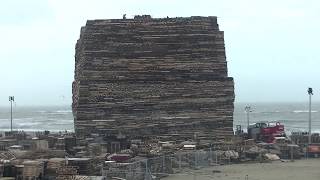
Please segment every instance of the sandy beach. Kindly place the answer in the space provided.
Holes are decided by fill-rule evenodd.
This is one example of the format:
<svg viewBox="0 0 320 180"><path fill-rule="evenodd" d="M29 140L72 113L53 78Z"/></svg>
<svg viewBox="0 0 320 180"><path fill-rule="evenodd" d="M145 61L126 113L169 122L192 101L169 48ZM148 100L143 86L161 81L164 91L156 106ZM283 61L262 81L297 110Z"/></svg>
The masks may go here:
<svg viewBox="0 0 320 180"><path fill-rule="evenodd" d="M293 162L290 161L286 162L275 161L270 163L261 163L239 164L227 165L221 166L217 166L195 170L191 170L188 172L175 174L163 179L168 180L207 180L211 179L226 180L246 180L244 179L253 180L302 180L320 180L320 173L319 169L320 165L320 159L305 159L303 160L296 160Z"/></svg>

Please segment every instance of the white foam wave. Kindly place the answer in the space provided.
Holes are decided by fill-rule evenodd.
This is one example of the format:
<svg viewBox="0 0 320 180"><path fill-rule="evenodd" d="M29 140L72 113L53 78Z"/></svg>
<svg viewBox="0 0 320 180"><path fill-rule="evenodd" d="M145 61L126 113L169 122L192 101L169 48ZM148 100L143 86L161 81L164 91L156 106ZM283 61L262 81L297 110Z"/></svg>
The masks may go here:
<svg viewBox="0 0 320 180"><path fill-rule="evenodd" d="M25 121L28 120L26 121L33 120L33 118L13 118L14 121Z"/></svg>
<svg viewBox="0 0 320 180"><path fill-rule="evenodd" d="M263 111L260 113L266 113L264 114L271 113L281 113L281 111L277 110L273 111Z"/></svg>
<svg viewBox="0 0 320 180"><path fill-rule="evenodd" d="M71 110L58 110L54 112L61 113L71 113L73 111Z"/></svg>
<svg viewBox="0 0 320 180"><path fill-rule="evenodd" d="M56 111L46 113L48 114L68 114L72 113L72 110L58 110Z"/></svg>
<svg viewBox="0 0 320 180"><path fill-rule="evenodd" d="M62 110L50 111L40 110L35 112L38 112L36 113L49 114L67 114L72 113L72 110Z"/></svg>
<svg viewBox="0 0 320 180"><path fill-rule="evenodd" d="M33 126L41 124L42 123L36 122L27 122L23 123L20 123L16 124L16 126L21 127L26 127Z"/></svg>
<svg viewBox="0 0 320 180"><path fill-rule="evenodd" d="M293 113L307 113L310 111L308 110L294 110ZM313 110L310 112L315 113L319 111Z"/></svg>

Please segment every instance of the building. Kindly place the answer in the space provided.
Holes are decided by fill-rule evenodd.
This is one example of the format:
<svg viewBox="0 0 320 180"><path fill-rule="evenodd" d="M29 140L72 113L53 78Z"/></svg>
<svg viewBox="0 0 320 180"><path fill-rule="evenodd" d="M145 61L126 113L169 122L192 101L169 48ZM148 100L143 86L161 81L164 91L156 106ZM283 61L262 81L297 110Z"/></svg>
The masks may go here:
<svg viewBox="0 0 320 180"><path fill-rule="evenodd" d="M209 138L221 139L231 136L233 132L234 86L233 78L228 76L223 31L220 32L216 16L204 17L152 18L147 15L126 19L88 20L85 26L81 28L81 33L76 45L75 64L75 73L73 85L73 110L75 130L78 137L84 137L93 133L108 136L131 137L129 138L163 135L172 135L187 139L192 138L202 139Z"/></svg>

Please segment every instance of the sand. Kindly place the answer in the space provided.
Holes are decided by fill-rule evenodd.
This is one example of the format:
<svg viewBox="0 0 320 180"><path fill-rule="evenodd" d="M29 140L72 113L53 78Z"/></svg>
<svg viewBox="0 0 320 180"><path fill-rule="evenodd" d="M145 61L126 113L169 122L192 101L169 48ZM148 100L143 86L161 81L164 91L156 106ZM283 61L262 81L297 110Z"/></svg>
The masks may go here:
<svg viewBox="0 0 320 180"><path fill-rule="evenodd" d="M220 166L216 166L208 168L204 168L197 170L190 170L183 173L174 174L167 177L163 179L168 180L210 180L214 179L221 180L246 180L244 179L253 180L316 180L320 180L320 159L307 159L303 160L296 160L293 162L290 161L286 162L274 161L270 163L259 163L241 164L237 164Z"/></svg>

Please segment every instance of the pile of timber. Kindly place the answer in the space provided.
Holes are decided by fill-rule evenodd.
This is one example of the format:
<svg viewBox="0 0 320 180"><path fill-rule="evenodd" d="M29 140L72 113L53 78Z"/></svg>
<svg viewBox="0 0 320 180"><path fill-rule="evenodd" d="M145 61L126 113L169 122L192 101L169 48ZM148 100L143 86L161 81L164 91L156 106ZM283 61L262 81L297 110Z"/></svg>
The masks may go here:
<svg viewBox="0 0 320 180"><path fill-rule="evenodd" d="M58 180L68 180L75 179L76 175L78 174L77 169L77 167L71 166L63 166L58 168L56 173L59 175L55 178Z"/></svg>
<svg viewBox="0 0 320 180"><path fill-rule="evenodd" d="M220 139L231 137L233 133L234 85L233 78L227 76L227 65L224 42L224 33L219 30L216 17L155 18L146 15L137 16L133 19L122 19L88 20L86 26L82 27L80 37L76 44L75 67L75 75L73 85L73 111L76 135L80 137L93 133L98 133L107 135L122 134L131 137L145 135L177 135L183 138L196 136L201 139L210 137Z"/></svg>
<svg viewBox="0 0 320 180"><path fill-rule="evenodd" d="M26 179L35 179L43 175L44 173L44 166L43 162L39 161L34 161L28 160L30 161L24 161L23 164L23 177Z"/></svg>
<svg viewBox="0 0 320 180"><path fill-rule="evenodd" d="M66 161L65 158L53 158L49 159L47 163L46 174L49 175L56 175L57 170L65 165L66 162L64 161Z"/></svg>

